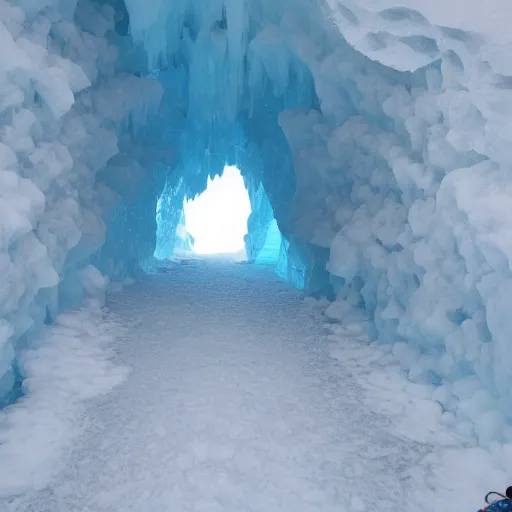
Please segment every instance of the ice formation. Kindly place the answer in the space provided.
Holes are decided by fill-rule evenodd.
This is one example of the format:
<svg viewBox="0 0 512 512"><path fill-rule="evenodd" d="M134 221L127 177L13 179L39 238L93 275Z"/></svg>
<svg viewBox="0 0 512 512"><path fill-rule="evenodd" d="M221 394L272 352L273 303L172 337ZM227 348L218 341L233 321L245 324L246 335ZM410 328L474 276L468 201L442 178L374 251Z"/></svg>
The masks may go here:
<svg viewBox="0 0 512 512"><path fill-rule="evenodd" d="M39 332L38 343L23 352L19 360L24 374L23 389L25 396L8 409L8 414L0 414L0 499L31 489L42 489L61 470L72 448L76 437L83 429L81 418L83 402L99 395L105 394L125 379L129 369L113 365L110 360L110 352L107 348L123 327L107 318L101 307L101 301L87 293L88 297L80 310L59 315L52 326L46 326ZM87 283L90 290L101 290L105 283L97 271L89 267Z"/></svg>
<svg viewBox="0 0 512 512"><path fill-rule="evenodd" d="M11 389L16 371L16 355L46 319L51 322L60 310L80 304L87 284L84 273L91 257L103 243L105 232L104 214L114 202L114 192L95 181L95 177L120 150L118 129L130 114L143 120L160 88L156 81L127 74L117 64L118 49L107 41L105 34L114 23L114 10L83 3L76 6L71 2L63 9L58 2L4 2L0 3L0 34L2 50L0 58L0 212L0 266L3 280L0 292L0 395ZM135 166L135 160L127 156L125 163ZM140 108L146 99L148 107Z"/></svg>
<svg viewBox="0 0 512 512"><path fill-rule="evenodd" d="M508 24L512 8L506 0L492 0L481 5L413 0L296 0L178 0L171 2L130 0L0 1L0 259L4 282L0 290L0 396L12 389L19 354L46 320L51 323L58 312L78 305L85 292L84 269L92 264L110 277L128 276L171 252L184 198L203 192L208 178L220 173L226 164L236 164L244 176L253 209L246 241L248 254L258 253L276 225L282 237L279 256L272 255L280 273L311 292L337 298L330 315L341 322L356 308L377 341L390 344L412 380L436 384L435 398L461 421L473 422L479 441L512 437L507 421L512 398L508 340L512 286L509 199L512 193L510 167L512 70L507 54L512 42Z"/></svg>

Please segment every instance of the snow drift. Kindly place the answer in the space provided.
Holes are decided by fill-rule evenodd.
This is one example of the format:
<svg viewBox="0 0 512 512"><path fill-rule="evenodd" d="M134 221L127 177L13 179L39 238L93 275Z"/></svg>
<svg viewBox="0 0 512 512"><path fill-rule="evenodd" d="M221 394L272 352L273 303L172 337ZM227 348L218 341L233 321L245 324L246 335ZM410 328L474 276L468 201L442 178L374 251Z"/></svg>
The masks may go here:
<svg viewBox="0 0 512 512"><path fill-rule="evenodd" d="M473 421L481 442L512 436L505 417L512 399L509 339L512 286L509 199L512 193L511 167L512 72L507 54L511 41L506 21L512 15L510 4L496 0L482 7L410 0L292 2L263 0L91 1L0 1L0 181L0 259L4 282L0 292L0 395L12 388L19 354L44 322L51 322L58 311L78 305L84 292L83 271L91 262L109 276L124 276L150 264L157 241L164 254L172 251L172 237L180 221L183 198L201 193L210 177L231 163L242 170L253 205L247 240L252 252L272 224L267 202L258 196L263 188L283 236L279 271L310 291L337 298L331 317L342 322L356 308L377 341L390 344L411 379L436 385L435 397L461 421Z"/></svg>

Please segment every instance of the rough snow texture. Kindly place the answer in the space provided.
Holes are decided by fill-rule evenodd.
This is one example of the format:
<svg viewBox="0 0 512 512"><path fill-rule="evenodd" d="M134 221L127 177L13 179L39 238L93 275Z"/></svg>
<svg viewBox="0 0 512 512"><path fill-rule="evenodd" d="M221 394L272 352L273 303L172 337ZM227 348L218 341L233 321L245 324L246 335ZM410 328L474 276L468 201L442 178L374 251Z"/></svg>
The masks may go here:
<svg viewBox="0 0 512 512"><path fill-rule="evenodd" d="M117 335L122 334L122 328L111 316L107 318L98 300L89 299L81 310L60 315L53 326L43 328L37 344L24 351L19 363L25 376L23 383L24 397L0 413L0 498L44 488L64 467L76 437L83 431L84 425L82 416L84 401L105 393L121 382L127 373L125 369L112 366L109 346Z"/></svg>
<svg viewBox="0 0 512 512"><path fill-rule="evenodd" d="M291 512L396 512L430 512L434 510L475 510L489 487L504 488L510 478L510 446L491 455L472 445L463 434L439 423L443 408L430 399L427 387L408 383L387 350L369 344L362 320L347 312L342 325L330 325L331 335L321 331L325 303L303 302L301 295L260 267L212 261L185 261L138 283L112 298L110 307L125 330L114 346L118 363L132 367L128 379L108 395L92 402L87 412L87 429L76 445L68 466L47 488L0 503L2 512L86 512L148 512L170 510L189 512Z"/></svg>
<svg viewBox="0 0 512 512"><path fill-rule="evenodd" d="M485 5L469 6L457 3L405 1L398 4L385 0L376 2L329 1L332 17L348 42L365 55L397 70L414 72L422 81L409 80L409 87L363 76L356 78L365 103L361 117L348 119L342 127L332 129L326 139L330 162L342 160L352 186L349 200L334 215L341 229L331 242L330 271L346 280L339 296L354 305L362 305L374 315L375 336L385 342L397 342L394 350L413 380L431 381L442 385L435 397L461 421L475 420L475 433L484 445L493 438L510 437L511 432L504 425L502 413L509 414L512 396L510 386L512 374L508 363L510 327L509 315L511 282L509 233L512 226L507 212L512 183L507 171L512 157L510 63L506 56L512 42L505 20L512 14L510 3L495 0ZM368 98L378 95L380 106L369 106ZM369 116L381 119L380 127L369 121Z"/></svg>

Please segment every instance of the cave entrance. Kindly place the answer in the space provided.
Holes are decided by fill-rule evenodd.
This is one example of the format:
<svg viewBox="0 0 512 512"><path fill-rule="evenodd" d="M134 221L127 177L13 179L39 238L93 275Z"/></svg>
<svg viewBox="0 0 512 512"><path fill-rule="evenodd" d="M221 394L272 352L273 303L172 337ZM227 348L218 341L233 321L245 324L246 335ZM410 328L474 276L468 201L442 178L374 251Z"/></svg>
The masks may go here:
<svg viewBox="0 0 512 512"><path fill-rule="evenodd" d="M244 238L247 233L247 221L251 211L250 199L240 172L236 167L227 166L221 176L216 176L213 180L209 178L206 190L198 196L192 199L185 198L183 205L183 221L178 228L177 239L186 240L185 246L189 246L194 253L203 255L220 254L235 254L242 259L246 259L245 243Z"/></svg>
<svg viewBox="0 0 512 512"><path fill-rule="evenodd" d="M192 255L229 255L231 259L269 266L288 278L288 241L282 236L271 204L261 181L250 176L243 178L239 169L233 166L226 166L221 175L207 181L205 190L199 195L188 195L183 191L188 188L183 180L171 181L166 184L156 206L156 219L157 229L154 255L157 260L166 260L173 257L186 257Z"/></svg>

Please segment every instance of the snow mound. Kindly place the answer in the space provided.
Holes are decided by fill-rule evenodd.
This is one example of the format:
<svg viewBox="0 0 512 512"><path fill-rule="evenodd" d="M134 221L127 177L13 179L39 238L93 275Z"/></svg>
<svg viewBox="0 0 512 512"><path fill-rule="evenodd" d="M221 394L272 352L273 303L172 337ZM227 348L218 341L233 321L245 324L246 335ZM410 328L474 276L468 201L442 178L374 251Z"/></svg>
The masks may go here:
<svg viewBox="0 0 512 512"><path fill-rule="evenodd" d="M24 396L15 403L0 412L0 496L4 497L34 489L42 489L64 466L74 440L83 428L82 405L84 401L108 392L125 378L127 371L123 368L114 366L111 361L111 354L108 348L115 336L121 333L119 325L102 311L101 302L89 298L87 304L79 311L60 314L53 326L44 328L37 344L24 351L20 361L25 379L23 383Z"/></svg>

